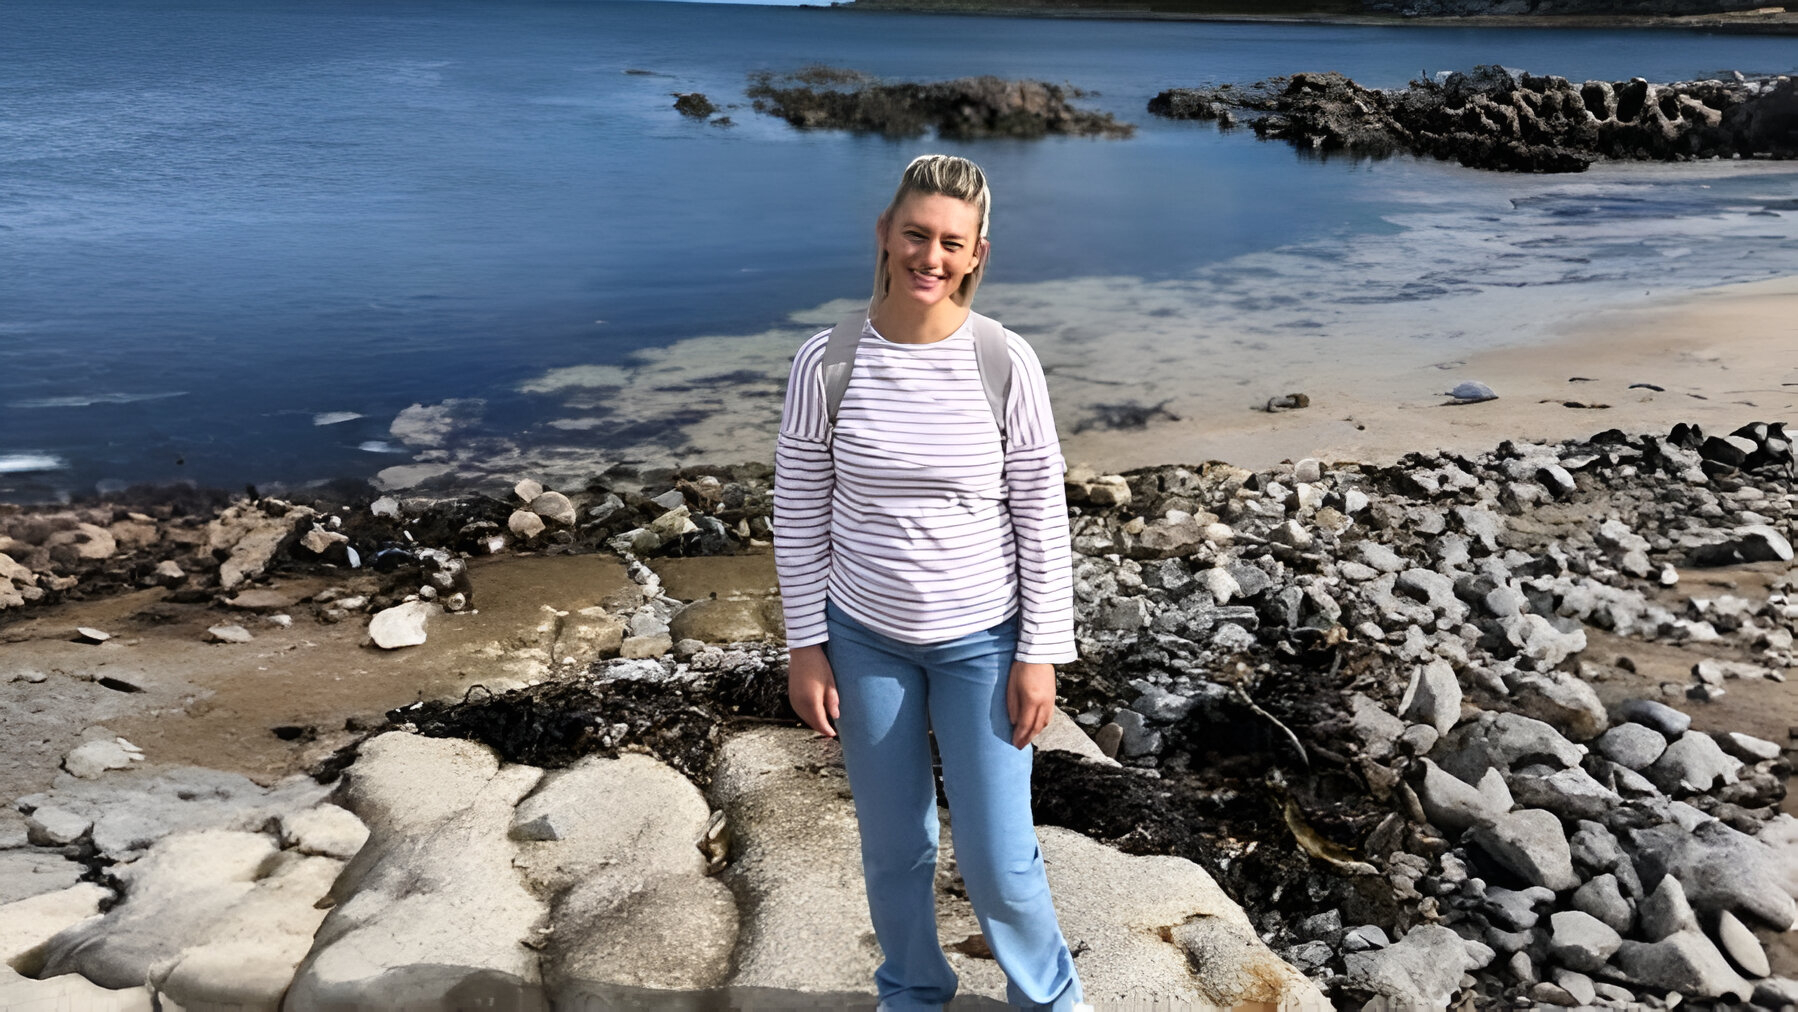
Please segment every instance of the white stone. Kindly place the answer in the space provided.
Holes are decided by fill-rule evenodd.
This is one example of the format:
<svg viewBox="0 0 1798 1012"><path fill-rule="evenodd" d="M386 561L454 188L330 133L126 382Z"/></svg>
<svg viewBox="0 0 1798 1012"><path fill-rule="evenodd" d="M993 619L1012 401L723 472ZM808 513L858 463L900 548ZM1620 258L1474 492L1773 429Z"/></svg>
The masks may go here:
<svg viewBox="0 0 1798 1012"><path fill-rule="evenodd" d="M369 633L376 646L389 650L420 645L426 642L426 626L431 616L440 612L441 608L429 602L411 601L386 609L376 614L370 621Z"/></svg>
<svg viewBox="0 0 1798 1012"><path fill-rule="evenodd" d="M238 644L251 642L253 638L252 634L241 625L233 624L220 624L209 627L207 631L207 638L209 642L227 644Z"/></svg>

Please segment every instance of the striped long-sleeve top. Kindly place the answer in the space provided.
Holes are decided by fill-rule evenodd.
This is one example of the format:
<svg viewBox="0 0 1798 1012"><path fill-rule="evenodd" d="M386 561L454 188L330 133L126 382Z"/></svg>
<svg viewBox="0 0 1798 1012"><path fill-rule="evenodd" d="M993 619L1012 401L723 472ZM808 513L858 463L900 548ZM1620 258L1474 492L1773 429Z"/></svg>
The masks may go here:
<svg viewBox="0 0 1798 1012"><path fill-rule="evenodd" d="M1006 408L1008 438L1004 447L980 378L970 322L939 342L911 344L888 341L867 322L839 411L832 449L821 367L829 330L806 340L795 357L777 441L773 540L790 649L826 641L825 597L863 624L902 642L939 643L990 627L1022 611L1016 661L1061 663L1075 659L1069 531L1059 444L1041 364L1024 339L1005 331L1013 373Z"/></svg>

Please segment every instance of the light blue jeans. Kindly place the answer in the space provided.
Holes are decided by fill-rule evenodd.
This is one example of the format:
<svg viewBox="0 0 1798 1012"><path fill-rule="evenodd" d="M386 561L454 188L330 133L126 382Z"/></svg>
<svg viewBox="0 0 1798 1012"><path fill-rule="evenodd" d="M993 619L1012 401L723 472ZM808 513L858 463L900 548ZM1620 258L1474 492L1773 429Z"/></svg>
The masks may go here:
<svg viewBox="0 0 1798 1012"><path fill-rule="evenodd" d="M1068 1012L1084 995L1052 905L1029 798L1034 745L1016 750L1005 696L1017 640L1018 617L955 640L920 646L896 640L859 623L827 600L827 655L839 695L838 729L860 829L862 858L871 917L885 959L874 978L884 1009L936 1008L953 998L959 982L938 940L934 884L939 835L929 730L935 734L952 821L956 862L989 948L1008 979L1007 1001L1024 1009Z"/></svg>

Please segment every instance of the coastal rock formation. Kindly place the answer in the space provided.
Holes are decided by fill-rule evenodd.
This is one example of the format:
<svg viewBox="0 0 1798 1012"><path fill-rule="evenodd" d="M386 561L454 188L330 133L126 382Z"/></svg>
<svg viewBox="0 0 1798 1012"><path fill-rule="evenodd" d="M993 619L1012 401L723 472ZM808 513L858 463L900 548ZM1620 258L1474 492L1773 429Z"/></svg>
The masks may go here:
<svg viewBox="0 0 1798 1012"><path fill-rule="evenodd" d="M884 83L859 72L829 68L810 68L782 77L764 73L753 76L747 92L757 110L781 118L801 129L841 129L900 137L918 136L933 128L940 138L961 140L994 137L1035 138L1053 134L1129 137L1135 127L1118 121L1110 114L1078 109L1068 101L1081 95L1060 86L1032 80L1007 81L990 75L927 83Z"/></svg>
<svg viewBox="0 0 1798 1012"><path fill-rule="evenodd" d="M1336 72L1295 74L1245 86L1165 90L1149 102L1149 112L1170 118L1212 120L1227 128L1245 120L1260 138L1286 140L1304 150L1381 156L1404 151L1501 171L1578 172L1600 159L1666 161L1717 158L1798 158L1798 82L1786 76L1653 84L1639 78L1620 82L1589 81L1582 83L1484 65L1468 73L1450 73L1397 90L1367 89Z"/></svg>

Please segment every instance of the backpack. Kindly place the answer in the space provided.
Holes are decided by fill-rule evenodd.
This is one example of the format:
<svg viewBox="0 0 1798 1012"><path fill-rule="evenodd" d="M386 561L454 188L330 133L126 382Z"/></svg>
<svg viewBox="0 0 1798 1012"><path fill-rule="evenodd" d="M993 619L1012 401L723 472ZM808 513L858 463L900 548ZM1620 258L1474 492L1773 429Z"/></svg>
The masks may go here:
<svg viewBox="0 0 1798 1012"><path fill-rule="evenodd" d="M1011 362L1002 325L989 317L970 311L977 363L986 397L998 426L1002 448L1007 443L1005 417L1011 377ZM831 331L820 367L824 378L828 424L827 444L833 439L836 420L848 385L864 322L869 318L865 310L841 320Z"/></svg>

